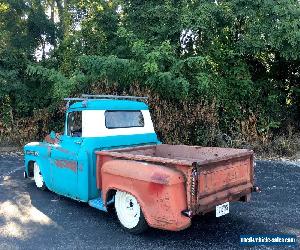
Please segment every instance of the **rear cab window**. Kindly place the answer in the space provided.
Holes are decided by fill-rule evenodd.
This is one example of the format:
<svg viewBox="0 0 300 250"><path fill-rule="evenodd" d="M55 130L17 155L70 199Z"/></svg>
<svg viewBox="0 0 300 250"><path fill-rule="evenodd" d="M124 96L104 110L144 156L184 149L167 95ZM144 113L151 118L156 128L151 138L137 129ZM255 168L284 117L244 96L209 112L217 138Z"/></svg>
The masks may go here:
<svg viewBox="0 0 300 250"><path fill-rule="evenodd" d="M139 110L131 110L127 111L121 110L115 110L113 111L105 111L105 126L107 129L128 128L140 127L144 127L144 118L142 112Z"/></svg>

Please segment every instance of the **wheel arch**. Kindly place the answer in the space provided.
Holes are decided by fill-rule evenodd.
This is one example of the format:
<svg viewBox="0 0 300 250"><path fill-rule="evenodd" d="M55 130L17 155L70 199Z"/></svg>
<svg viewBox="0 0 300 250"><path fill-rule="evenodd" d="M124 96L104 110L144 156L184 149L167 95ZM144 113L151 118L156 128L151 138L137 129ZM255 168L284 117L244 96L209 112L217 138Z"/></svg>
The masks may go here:
<svg viewBox="0 0 300 250"><path fill-rule="evenodd" d="M107 190L105 197L105 204L106 206L108 202L109 203L112 199L113 201L113 199L115 195L118 190L114 188L111 188Z"/></svg>
<svg viewBox="0 0 300 250"><path fill-rule="evenodd" d="M149 225L151 221L146 218L150 215L147 212L147 209L145 209L145 205L141 196L138 192L131 189L127 188L123 186L109 186L107 189L107 190L104 195L103 200L105 200L105 206L108 206L108 202L112 200L115 196L116 192L119 191L125 192L135 197L139 204L142 211L144 215L145 219ZM147 213L147 215L145 214Z"/></svg>
<svg viewBox="0 0 300 250"><path fill-rule="evenodd" d="M29 160L26 167L27 171L28 178L29 177L33 177L34 165L34 163L37 161L33 160Z"/></svg>
<svg viewBox="0 0 300 250"><path fill-rule="evenodd" d="M39 167L43 177L45 184L46 187L50 189L51 189L51 185L50 171L46 171L48 170L48 168L45 161L42 159L40 159L31 157L25 160L25 171L28 177L32 178L33 176L34 178L34 164L37 163Z"/></svg>

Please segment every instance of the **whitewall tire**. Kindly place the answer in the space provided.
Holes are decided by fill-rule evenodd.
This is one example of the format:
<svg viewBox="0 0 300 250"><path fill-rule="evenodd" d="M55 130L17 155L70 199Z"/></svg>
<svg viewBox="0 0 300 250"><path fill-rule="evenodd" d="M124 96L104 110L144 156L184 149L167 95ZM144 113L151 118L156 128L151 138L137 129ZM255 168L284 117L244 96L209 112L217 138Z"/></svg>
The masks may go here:
<svg viewBox="0 0 300 250"><path fill-rule="evenodd" d="M40 168L37 162L35 162L34 165L34 170L33 168L34 172L33 170L35 185L36 183L37 188L44 190L46 189L45 183L41 172L40 169Z"/></svg>
<svg viewBox="0 0 300 250"><path fill-rule="evenodd" d="M147 223L144 216L141 208L136 198L127 192L117 191L115 197L115 207L117 216L121 225L130 232L136 234L140 233L146 230L148 227Z"/></svg>

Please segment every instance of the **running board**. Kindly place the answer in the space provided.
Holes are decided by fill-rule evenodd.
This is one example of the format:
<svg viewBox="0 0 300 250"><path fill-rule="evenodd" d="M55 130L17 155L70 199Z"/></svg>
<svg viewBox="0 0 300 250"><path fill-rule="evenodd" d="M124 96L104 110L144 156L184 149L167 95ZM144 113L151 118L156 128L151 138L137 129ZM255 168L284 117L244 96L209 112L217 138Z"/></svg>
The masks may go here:
<svg viewBox="0 0 300 250"><path fill-rule="evenodd" d="M88 201L88 203L90 206L100 210L103 211L107 212L107 211L106 207L105 207L101 197L94 199Z"/></svg>

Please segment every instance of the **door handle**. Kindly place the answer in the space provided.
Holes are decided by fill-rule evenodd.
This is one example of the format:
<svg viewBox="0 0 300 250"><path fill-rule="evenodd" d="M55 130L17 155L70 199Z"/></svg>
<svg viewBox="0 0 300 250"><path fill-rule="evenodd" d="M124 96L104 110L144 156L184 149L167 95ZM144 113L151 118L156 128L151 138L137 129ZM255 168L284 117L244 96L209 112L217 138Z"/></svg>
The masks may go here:
<svg viewBox="0 0 300 250"><path fill-rule="evenodd" d="M83 141L77 140L75 141L74 142L74 143L80 145L82 142Z"/></svg>

